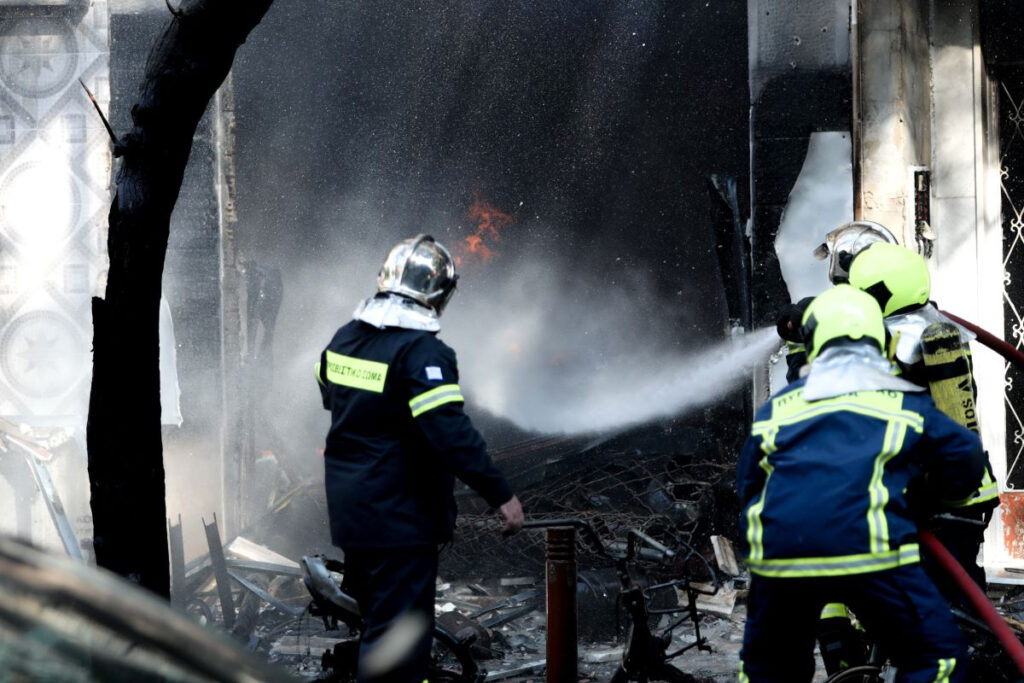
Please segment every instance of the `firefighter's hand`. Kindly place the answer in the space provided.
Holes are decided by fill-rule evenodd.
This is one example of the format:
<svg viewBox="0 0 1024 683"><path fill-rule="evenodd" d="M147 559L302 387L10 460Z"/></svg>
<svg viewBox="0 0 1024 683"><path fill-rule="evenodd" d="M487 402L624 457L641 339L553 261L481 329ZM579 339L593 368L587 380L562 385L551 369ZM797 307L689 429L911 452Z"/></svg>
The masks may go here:
<svg viewBox="0 0 1024 683"><path fill-rule="evenodd" d="M807 297L795 303L785 305L781 307L777 315L776 325L779 336L784 340L795 343L804 343L802 335L801 324L803 315L810 302L812 301L812 297Z"/></svg>
<svg viewBox="0 0 1024 683"><path fill-rule="evenodd" d="M500 507L500 511L505 521L502 531L502 536L510 536L516 534L522 529L524 521L524 516L521 504L517 496L513 495L511 499Z"/></svg>

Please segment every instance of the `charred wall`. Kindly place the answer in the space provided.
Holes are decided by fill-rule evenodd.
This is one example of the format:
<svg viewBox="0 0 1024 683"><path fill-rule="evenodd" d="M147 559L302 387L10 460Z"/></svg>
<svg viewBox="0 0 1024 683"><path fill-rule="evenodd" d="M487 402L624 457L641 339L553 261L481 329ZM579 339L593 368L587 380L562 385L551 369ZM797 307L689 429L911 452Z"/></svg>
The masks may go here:
<svg viewBox="0 0 1024 683"><path fill-rule="evenodd" d="M792 189L805 159L811 133L818 131L849 130L851 122L851 82L849 73L846 69L777 75L765 84L758 99L751 108L752 126L753 281L756 285L753 295L754 326L772 324L779 306L790 299L775 250L775 239Z"/></svg>
<svg viewBox="0 0 1024 683"><path fill-rule="evenodd" d="M850 64L850 4L848 0L834 0L816 3L794 3L783 0L753 0L749 3L751 104L750 115L753 290L752 301L754 326L772 324L779 306L790 300L775 250L775 241L789 197L806 157L811 133L822 131L847 131L851 130L852 88Z"/></svg>
<svg viewBox="0 0 1024 683"><path fill-rule="evenodd" d="M467 209L478 196L514 217L488 269L466 270L449 317L480 307L507 308L518 319L544 309L592 310L605 317L617 295L628 291L630 318L610 317L605 330L611 335L636 335L635 346L699 347L721 339L727 316L704 178L714 172L738 178L739 207L746 207L748 153L745 2L564 3L434 2L383 9L376 3L277 0L235 70L238 111L239 247L250 261L282 270L284 298L276 339L275 384L268 397L274 417L303 416L278 428L301 461L317 464L308 454L321 444L325 426L307 367L360 297L372 292L374 274L387 247L399 238L425 229L448 244L457 243L472 226ZM529 281L514 293L500 284L509 269L542 269L549 277L543 290ZM448 338L470 370L481 339L453 331ZM526 300L526 313L508 305L512 297ZM556 369L563 361L551 354L543 360ZM578 348L567 344L558 354L575 354Z"/></svg>

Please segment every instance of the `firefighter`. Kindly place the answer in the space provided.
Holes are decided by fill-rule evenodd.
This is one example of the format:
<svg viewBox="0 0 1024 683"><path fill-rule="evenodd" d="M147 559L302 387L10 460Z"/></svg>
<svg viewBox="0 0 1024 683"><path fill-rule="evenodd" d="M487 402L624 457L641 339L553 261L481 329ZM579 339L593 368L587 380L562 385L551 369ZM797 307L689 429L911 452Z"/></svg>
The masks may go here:
<svg viewBox="0 0 1024 683"><path fill-rule="evenodd" d="M851 221L828 233L824 242L813 251L813 256L819 260L829 259L828 277L832 285L849 282L849 266L857 254L875 242L897 243L895 236L884 225L871 221ZM777 330L781 338L787 342L787 382L791 382L798 378L800 370L806 363L806 355L800 333L802 314L814 297L806 297L797 302L783 306L777 315Z"/></svg>
<svg viewBox="0 0 1024 683"><path fill-rule="evenodd" d="M379 273L377 294L361 303L350 322L340 328L322 353L316 370L324 406L333 417L324 452L328 511L333 542L345 553L345 587L357 598L365 625L360 646L360 681L423 682L431 648L439 545L451 540L456 514L453 487L457 476L504 516L504 535L516 533L523 525L523 508L504 477L489 457L484 441L464 411L454 351L436 337L442 313L455 288L457 277L450 253L430 236L421 235L402 241L390 251ZM366 671L367 657L390 629L398 623L419 623L418 636L408 655L386 676Z"/></svg>
<svg viewBox="0 0 1024 683"><path fill-rule="evenodd" d="M930 300L930 276L925 259L912 250L893 244L874 244L857 255L850 267L850 283L875 297L882 308L886 327L891 338L892 354L902 377L929 389L938 406L959 422L978 432L978 420L975 407L976 387L973 376L968 345L975 335L944 316ZM998 487L989 463L972 497L951 509L939 511L928 524L939 539L961 563L980 587L985 588L985 573L977 561L985 530L994 509L999 504ZM966 597L947 574L926 556L926 566L945 595L955 604L966 605ZM928 342L935 333L930 330L949 329L949 337L940 340L938 353L956 351L944 357L935 357Z"/></svg>
<svg viewBox="0 0 1024 683"><path fill-rule="evenodd" d="M743 510L741 525L747 544L751 581L739 681L757 683L810 681L814 675L813 646L822 608L837 600L850 607L896 665L899 682L963 681L966 647L944 599L922 569L911 501L961 500L970 494L985 465L978 436L941 412L922 388L894 375L883 351L885 334L881 312L875 299L847 284L840 284L815 298L805 311L802 326L810 367L808 374L772 397L758 412L738 463L738 491Z"/></svg>
<svg viewBox="0 0 1024 683"><path fill-rule="evenodd" d="M896 238L884 225L871 221L850 221L827 233L825 241L812 252L817 260L828 260L828 279L834 285L848 282L850 264L858 253L876 242L896 244ZM862 632L852 624L846 605L835 603L826 606L822 613L818 641L825 669L830 675L847 668L865 663L868 655L867 645ZM782 306L777 317L777 332L787 345L787 382L795 381L806 367L807 357L801 331L802 315L814 297L805 297L797 302Z"/></svg>

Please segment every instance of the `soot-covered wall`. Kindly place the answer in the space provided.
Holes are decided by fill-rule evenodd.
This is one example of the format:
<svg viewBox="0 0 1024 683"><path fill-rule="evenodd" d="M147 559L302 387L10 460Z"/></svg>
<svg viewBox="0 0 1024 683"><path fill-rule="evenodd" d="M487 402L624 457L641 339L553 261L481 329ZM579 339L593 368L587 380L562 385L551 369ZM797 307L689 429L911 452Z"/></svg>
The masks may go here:
<svg viewBox="0 0 1024 683"><path fill-rule="evenodd" d="M736 176L746 206L748 131L746 2L601 1L597 2L434 0L412 4L315 0L277 0L236 61L239 249L245 259L281 272L285 292L276 335L275 386L265 390L293 416L318 407L310 368L317 353L359 298L372 293L374 275L387 248L401 237L428 231L465 257L459 292L447 314L446 338L459 352L469 385L486 394L484 372L472 372L475 345L528 355L531 335L554 337L565 322L564 343L533 360L556 374L594 347L621 339L621 348L700 346L722 338L726 314L714 246L705 176L714 172ZM500 236L482 234L494 257L486 262L465 250L464 239L480 229L480 206L502 212ZM322 417L280 426L288 441L307 453L324 436ZM595 353L592 364L630 361L610 348ZM494 326L482 311L498 310ZM472 314L477 326L461 324Z"/></svg>

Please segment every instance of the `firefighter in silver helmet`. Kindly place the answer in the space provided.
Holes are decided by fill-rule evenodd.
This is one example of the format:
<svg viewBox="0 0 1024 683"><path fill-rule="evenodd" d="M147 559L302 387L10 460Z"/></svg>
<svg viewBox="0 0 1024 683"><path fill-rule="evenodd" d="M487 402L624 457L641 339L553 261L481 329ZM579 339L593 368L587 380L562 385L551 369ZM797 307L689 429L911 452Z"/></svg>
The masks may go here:
<svg viewBox="0 0 1024 683"><path fill-rule="evenodd" d="M824 242L813 251L813 255L820 260L829 259L829 280L834 284L849 282L849 268L854 256L876 242L898 243L896 237L883 225L877 222L860 220L846 223L827 234Z"/></svg>
<svg viewBox="0 0 1024 683"><path fill-rule="evenodd" d="M875 242L898 243L893 233L878 222L859 220L846 223L828 233L824 241L812 253L817 260L829 260L828 278L833 285L849 282L849 269L854 257ZM800 370L807 363L803 340L800 333L800 319L813 297L807 297L797 302L784 305L779 311L776 322L779 336L787 342L787 381L794 381L799 375Z"/></svg>
<svg viewBox="0 0 1024 683"><path fill-rule="evenodd" d="M378 293L360 304L352 320L339 329L322 353L316 371L324 406L333 419L325 446L325 478L332 542L345 551L346 587L358 601L365 623L360 650L361 662L393 625L411 615L421 624L420 636L390 672L382 674L361 669L358 681L418 683L424 679L431 646L438 545L451 540L456 512L452 489L457 476L502 513L505 535L521 529L524 515L518 499L488 454L485 443L464 411L454 351L435 336L440 329L440 317L458 282L450 252L426 234L399 242L388 254L378 276Z"/></svg>

